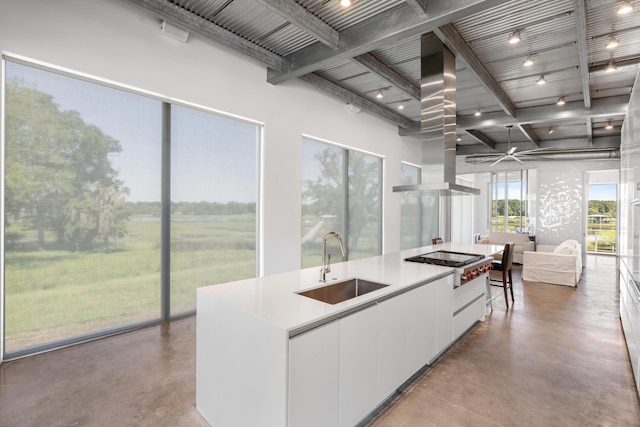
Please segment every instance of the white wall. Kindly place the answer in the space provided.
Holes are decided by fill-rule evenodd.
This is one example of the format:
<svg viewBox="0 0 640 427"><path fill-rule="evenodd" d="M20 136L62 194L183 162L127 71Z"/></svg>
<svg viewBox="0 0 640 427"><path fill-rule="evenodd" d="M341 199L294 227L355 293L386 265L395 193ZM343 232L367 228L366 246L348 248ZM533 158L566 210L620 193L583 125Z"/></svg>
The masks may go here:
<svg viewBox="0 0 640 427"><path fill-rule="evenodd" d="M305 134L379 154L385 157L384 206L384 253L400 250L400 195L391 192L391 186L400 184L400 161L419 162L419 146L415 138L398 136L396 126L363 112L359 114L347 112L342 101L324 94L301 81L292 81L276 86L266 83L266 67L192 33L185 44L164 36L159 29L160 20L121 0L3 0L0 15L0 50L117 82L264 123L263 216L263 267L266 274L296 269L300 267L300 247L301 135Z"/></svg>

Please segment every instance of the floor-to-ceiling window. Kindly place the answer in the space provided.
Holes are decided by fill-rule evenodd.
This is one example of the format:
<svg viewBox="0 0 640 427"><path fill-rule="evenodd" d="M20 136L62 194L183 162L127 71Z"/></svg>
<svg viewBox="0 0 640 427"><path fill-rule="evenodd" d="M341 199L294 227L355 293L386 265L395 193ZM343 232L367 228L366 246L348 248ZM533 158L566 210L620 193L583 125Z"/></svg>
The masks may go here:
<svg viewBox="0 0 640 427"><path fill-rule="evenodd" d="M303 268L322 264L322 237L329 231L339 232L344 239L349 259L354 259L381 254L382 243L382 157L305 137L302 143L302 259L301 264ZM337 245L335 239L330 239L328 245ZM339 249L332 249L333 253L339 253Z"/></svg>
<svg viewBox="0 0 640 427"><path fill-rule="evenodd" d="M522 233L530 233L529 222L528 201L528 170L519 170L521 171L497 172L492 172L491 177L490 188L491 192L490 207L491 231L502 231Z"/></svg>
<svg viewBox="0 0 640 427"><path fill-rule="evenodd" d="M401 194L401 249L407 249L419 247L431 244L432 238L440 236L439 227L439 197L433 195ZM402 161L401 168L402 185L406 185L421 184L421 167Z"/></svg>
<svg viewBox="0 0 640 427"><path fill-rule="evenodd" d="M585 247L587 252L617 254L617 198L617 184L619 177L619 171L615 170L606 170L604 171L592 171L586 173L587 185L587 209Z"/></svg>
<svg viewBox="0 0 640 427"><path fill-rule="evenodd" d="M256 275L257 250L258 157L261 129L259 125L183 106L76 75L9 58L4 63L3 205L4 269L4 353L12 357L167 318L161 307L170 305L172 316L194 311L196 287Z"/></svg>

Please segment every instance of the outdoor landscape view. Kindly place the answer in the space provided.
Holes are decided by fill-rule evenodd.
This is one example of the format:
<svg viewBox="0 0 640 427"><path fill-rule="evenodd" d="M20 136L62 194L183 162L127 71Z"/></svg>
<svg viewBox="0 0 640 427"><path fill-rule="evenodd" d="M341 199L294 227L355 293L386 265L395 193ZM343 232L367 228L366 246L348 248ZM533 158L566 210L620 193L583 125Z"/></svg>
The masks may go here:
<svg viewBox="0 0 640 427"><path fill-rule="evenodd" d="M7 62L5 88L5 184L4 188L5 270L5 349L8 353L160 318L162 255L162 173L162 137L163 103L158 100L16 63ZM170 259L171 315L195 310L195 289L200 286L256 276L256 253L257 157L260 131L258 126L190 108L171 106Z"/></svg>

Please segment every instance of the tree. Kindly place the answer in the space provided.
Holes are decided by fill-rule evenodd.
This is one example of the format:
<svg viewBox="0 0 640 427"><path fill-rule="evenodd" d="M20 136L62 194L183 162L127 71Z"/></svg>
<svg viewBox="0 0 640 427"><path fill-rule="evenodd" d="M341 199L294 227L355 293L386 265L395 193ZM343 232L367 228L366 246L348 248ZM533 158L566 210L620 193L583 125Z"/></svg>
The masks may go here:
<svg viewBox="0 0 640 427"><path fill-rule="evenodd" d="M113 169L108 154L122 151L119 141L106 135L96 126L85 123L76 111L61 111L52 96L33 88L26 87L17 79L6 83L6 169L5 173L6 191L6 226L11 222L28 222L37 232L37 241L40 248L45 247L45 230L52 230L56 236L58 244L65 245L71 249L91 249L94 239L99 233L100 222L96 217L91 218L89 206L96 197L96 182L102 189L115 185L124 190L116 181L117 172ZM123 220L116 214L115 219ZM111 223L111 229L117 224Z"/></svg>

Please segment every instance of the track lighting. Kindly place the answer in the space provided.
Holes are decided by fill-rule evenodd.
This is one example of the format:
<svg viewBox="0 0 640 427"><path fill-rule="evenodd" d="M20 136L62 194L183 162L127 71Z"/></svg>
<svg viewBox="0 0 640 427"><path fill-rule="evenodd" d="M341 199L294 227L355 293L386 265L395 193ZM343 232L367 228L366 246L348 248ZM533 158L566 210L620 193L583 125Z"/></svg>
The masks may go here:
<svg viewBox="0 0 640 427"><path fill-rule="evenodd" d="M547 83L546 78L545 80L544 75L541 75L537 81L535 82L539 85L543 85Z"/></svg>
<svg viewBox="0 0 640 427"><path fill-rule="evenodd" d="M509 44L517 44L521 39L521 35L519 30L516 30L510 34L508 40Z"/></svg>
<svg viewBox="0 0 640 427"><path fill-rule="evenodd" d="M620 43L620 41L613 36L611 36L611 37L607 42L605 45L605 48L609 50L612 50L618 47Z"/></svg>
<svg viewBox="0 0 640 427"><path fill-rule="evenodd" d="M629 1L625 1L618 5L616 9L618 14L622 15L630 13L633 9L634 7L633 2Z"/></svg>
<svg viewBox="0 0 640 427"><path fill-rule="evenodd" d="M405 108L403 104L402 103L398 105L398 109L401 110L403 110Z"/></svg>
<svg viewBox="0 0 640 427"><path fill-rule="evenodd" d="M340 5L343 7L348 7L352 5L351 0L340 0Z"/></svg>
<svg viewBox="0 0 640 427"><path fill-rule="evenodd" d="M384 97L382 90L378 90L376 94L376 98L380 99Z"/></svg>
<svg viewBox="0 0 640 427"><path fill-rule="evenodd" d="M457 135L456 141L458 142L462 141L462 139L460 135Z"/></svg>
<svg viewBox="0 0 640 427"><path fill-rule="evenodd" d="M481 109L477 109L475 113L474 112L474 116L478 117L482 115L481 111L479 110Z"/></svg>
<svg viewBox="0 0 640 427"><path fill-rule="evenodd" d="M557 103L556 104L560 106L565 105L566 101L565 102L565 98L566 97L562 96L557 100Z"/></svg>
<svg viewBox="0 0 640 427"><path fill-rule="evenodd" d="M613 129L613 124L610 122L609 121L605 127L605 129L609 130Z"/></svg>
<svg viewBox="0 0 640 427"><path fill-rule="evenodd" d="M608 65L604 68L604 70L606 73L613 72L617 70L617 68L613 62L614 61L610 61Z"/></svg>
<svg viewBox="0 0 640 427"><path fill-rule="evenodd" d="M554 133L555 129L551 127L550 127L548 131L549 136L550 135Z"/></svg>
<svg viewBox="0 0 640 427"><path fill-rule="evenodd" d="M524 59L523 64L523 66L528 67L533 65L534 64L534 60L533 60L532 56L528 56Z"/></svg>

